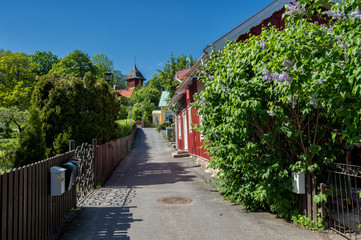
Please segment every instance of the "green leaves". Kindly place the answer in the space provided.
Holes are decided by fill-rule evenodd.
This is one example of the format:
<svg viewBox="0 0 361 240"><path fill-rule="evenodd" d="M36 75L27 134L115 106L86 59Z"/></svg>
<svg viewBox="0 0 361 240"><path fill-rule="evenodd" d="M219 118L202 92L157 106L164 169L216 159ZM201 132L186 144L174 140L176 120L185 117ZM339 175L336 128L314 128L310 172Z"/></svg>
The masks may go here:
<svg viewBox="0 0 361 240"><path fill-rule="evenodd" d="M206 89L199 94L194 105L205 118L200 128L209 142L208 149L213 156L211 164L222 171L217 182L222 188L227 197L242 202L249 210L265 206L280 215L289 217L295 208L295 197L291 191L291 171L311 172L317 175L324 171L330 161L343 158L344 141L348 144L360 141L361 127L361 98L360 43L359 36L361 21L336 21L321 25L299 17L286 19L286 28L282 31L277 31L273 28L266 29L258 36L254 36L240 43L229 42L222 52L213 52L203 66L200 74L200 80L205 83ZM304 0L301 4L309 6L306 15L310 17L317 11L319 17L324 17L319 4ZM355 7L360 0L346 1Z"/></svg>

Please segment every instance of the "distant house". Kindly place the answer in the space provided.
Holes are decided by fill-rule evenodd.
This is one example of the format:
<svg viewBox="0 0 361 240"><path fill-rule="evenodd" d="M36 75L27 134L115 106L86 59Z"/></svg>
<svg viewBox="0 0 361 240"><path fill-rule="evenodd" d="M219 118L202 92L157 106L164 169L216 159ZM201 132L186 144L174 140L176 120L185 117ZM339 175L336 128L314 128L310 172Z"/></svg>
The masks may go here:
<svg viewBox="0 0 361 240"><path fill-rule="evenodd" d="M134 66L132 70L130 71L125 79L127 82L127 89L120 90L116 90L118 96L123 96L128 98L132 95L134 88L140 85L142 88L144 80L146 80L143 76L141 72L137 69L136 65L134 63Z"/></svg>
<svg viewBox="0 0 361 240"><path fill-rule="evenodd" d="M163 124L167 122L172 122L173 120L173 116L172 112L168 109L169 99L170 101L169 92L165 91L162 91L162 92L158 107L161 109L159 110L155 110L152 112L153 120L153 125L156 126L159 124Z"/></svg>

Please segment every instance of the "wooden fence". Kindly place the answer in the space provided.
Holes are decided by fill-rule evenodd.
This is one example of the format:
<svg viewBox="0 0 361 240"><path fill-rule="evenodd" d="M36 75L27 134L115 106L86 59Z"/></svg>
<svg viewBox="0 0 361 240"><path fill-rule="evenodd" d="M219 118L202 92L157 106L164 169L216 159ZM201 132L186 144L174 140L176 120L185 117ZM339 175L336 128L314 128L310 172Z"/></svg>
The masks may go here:
<svg viewBox="0 0 361 240"><path fill-rule="evenodd" d="M96 181L95 179L96 184L102 183L110 174L114 167L117 166L121 158L125 156L132 145L133 145L137 128L134 128L131 135L121 138L115 140L101 145L98 145L96 151L96 160L95 164L96 174ZM107 161L102 160L107 158Z"/></svg>
<svg viewBox="0 0 361 240"><path fill-rule="evenodd" d="M49 169L53 166L59 166L66 161L75 155L75 151L71 151L64 154L51 158L29 165L9 171L0 175L0 204L1 208L0 223L0 239L34 239L39 240L46 239L52 232L56 230L65 217L77 203L77 197L76 186L74 185L71 190L67 191L60 196L50 196L50 178ZM126 145L128 141L133 143L137 129L134 129L131 135L124 137L113 142L97 146L96 159L96 174L95 178L97 183L104 179L119 162L122 156L126 154L128 149Z"/></svg>
<svg viewBox="0 0 361 240"><path fill-rule="evenodd" d="M317 221L317 215L319 208L318 204L313 200L315 195L316 195L318 190L318 186L316 181L316 177L311 175L312 174L305 174L305 194L302 194L298 195L298 201L300 213L311 219L315 224ZM323 206L321 206L321 211L323 211Z"/></svg>

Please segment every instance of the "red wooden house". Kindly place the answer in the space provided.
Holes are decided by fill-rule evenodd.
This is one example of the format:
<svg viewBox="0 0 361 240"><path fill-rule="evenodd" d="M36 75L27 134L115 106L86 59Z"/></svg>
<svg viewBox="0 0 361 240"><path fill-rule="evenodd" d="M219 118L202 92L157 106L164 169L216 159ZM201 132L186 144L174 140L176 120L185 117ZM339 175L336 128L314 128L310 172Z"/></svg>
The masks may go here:
<svg viewBox="0 0 361 240"><path fill-rule="evenodd" d="M282 15L285 11L284 5L290 2L290 0L275 0L264 8L210 45L203 50L203 54L195 64L191 68L182 70L177 72L174 79L181 82L170 102L169 108L174 110L176 116L174 120L175 126L177 150L186 150L189 154L207 161L210 160L210 155L205 154L206 150L200 148L202 145L204 140L202 134L192 129L192 124L201 124L201 116L196 116L197 110L191 108L194 101L193 97L195 93L200 92L204 89L204 84L197 80L197 71L204 60L212 50L221 50L225 47L226 41L242 41L248 38L250 34L255 35L260 35L263 26L266 26L270 23L281 29L284 27L284 23L282 19Z"/></svg>

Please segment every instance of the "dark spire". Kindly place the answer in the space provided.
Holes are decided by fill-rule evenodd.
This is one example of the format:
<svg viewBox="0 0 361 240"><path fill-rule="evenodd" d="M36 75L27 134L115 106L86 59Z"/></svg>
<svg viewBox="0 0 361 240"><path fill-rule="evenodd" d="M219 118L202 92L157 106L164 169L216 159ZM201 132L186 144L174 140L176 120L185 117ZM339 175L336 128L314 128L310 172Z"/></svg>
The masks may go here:
<svg viewBox="0 0 361 240"><path fill-rule="evenodd" d="M125 79L126 80L134 79L138 79L145 80L145 79L142 74L137 68L135 64L134 65L134 66L132 70L130 71Z"/></svg>

